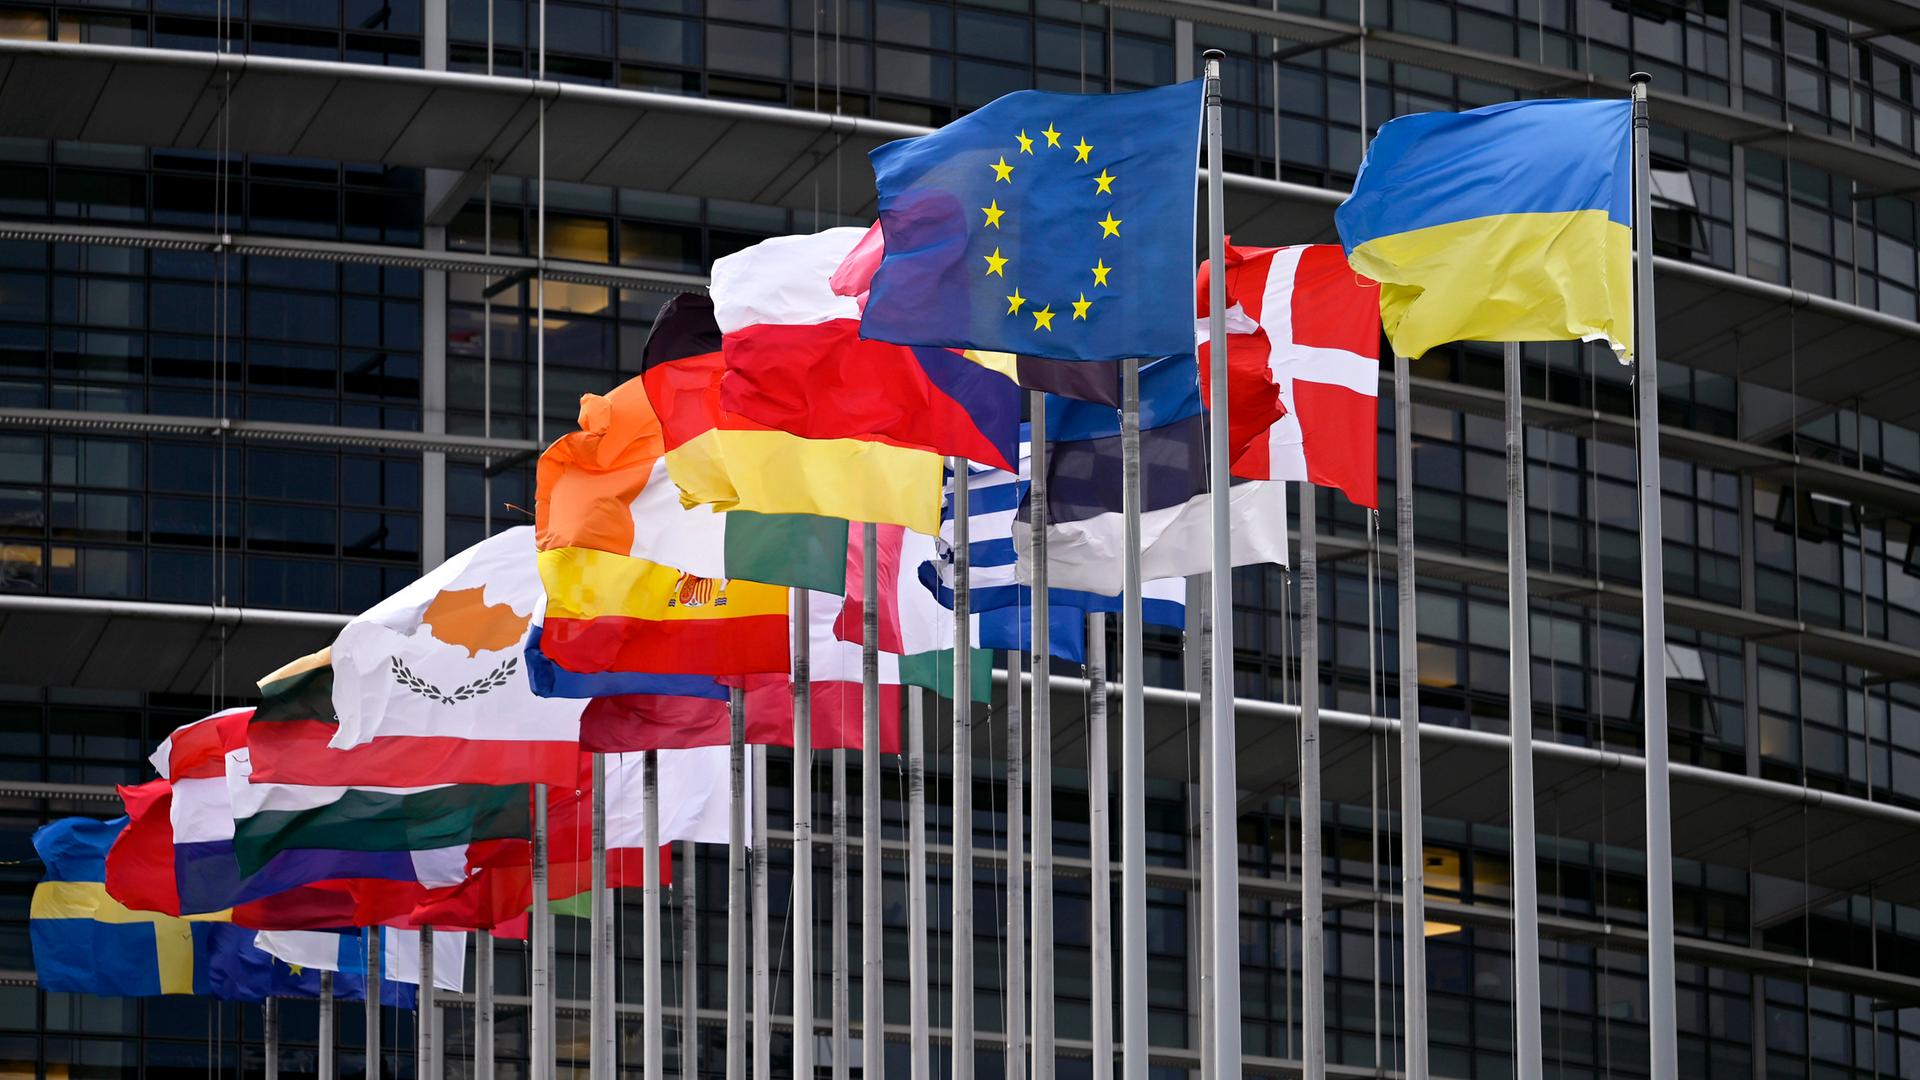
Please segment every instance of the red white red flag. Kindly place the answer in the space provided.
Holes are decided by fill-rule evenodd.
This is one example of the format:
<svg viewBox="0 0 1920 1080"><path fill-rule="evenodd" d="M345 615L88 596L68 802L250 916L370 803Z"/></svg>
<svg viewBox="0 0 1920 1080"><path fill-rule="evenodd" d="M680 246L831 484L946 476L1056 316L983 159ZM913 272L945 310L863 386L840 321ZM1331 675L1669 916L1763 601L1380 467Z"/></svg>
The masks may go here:
<svg viewBox="0 0 1920 1080"><path fill-rule="evenodd" d="M1308 245L1274 248L1227 246L1228 357L1233 418L1234 476L1245 478L1305 481L1340 488L1355 504L1377 509L1378 384L1381 334L1378 285L1352 272L1339 245ZM1199 278L1198 336L1203 390L1208 375L1207 312L1210 267L1203 265ZM1272 396L1276 390L1284 414L1264 425L1276 411ZM1244 431L1243 414L1262 429Z"/></svg>

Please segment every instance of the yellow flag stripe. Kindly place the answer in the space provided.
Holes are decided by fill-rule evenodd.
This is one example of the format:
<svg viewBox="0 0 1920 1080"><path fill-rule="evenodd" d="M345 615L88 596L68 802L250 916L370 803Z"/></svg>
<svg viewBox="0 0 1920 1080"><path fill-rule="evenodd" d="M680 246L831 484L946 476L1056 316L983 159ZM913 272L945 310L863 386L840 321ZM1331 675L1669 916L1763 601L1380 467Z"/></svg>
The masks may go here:
<svg viewBox="0 0 1920 1080"><path fill-rule="evenodd" d="M605 616L624 616L656 621L717 621L765 615L786 615L789 591L784 587L739 580L702 579L648 560L586 548L566 547L538 553L539 571L548 595L548 617L590 619Z"/></svg>

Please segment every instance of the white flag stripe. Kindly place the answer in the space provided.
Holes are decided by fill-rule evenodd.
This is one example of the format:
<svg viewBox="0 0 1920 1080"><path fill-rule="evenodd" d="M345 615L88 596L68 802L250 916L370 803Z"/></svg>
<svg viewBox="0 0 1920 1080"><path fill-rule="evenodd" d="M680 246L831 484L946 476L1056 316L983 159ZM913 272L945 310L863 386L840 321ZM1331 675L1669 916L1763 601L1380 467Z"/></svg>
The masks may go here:
<svg viewBox="0 0 1920 1080"><path fill-rule="evenodd" d="M1116 596L1123 591L1124 517L1117 513L1105 513L1090 519L1049 525L1049 569L1053 586ZM1211 550L1211 518L1208 494L1202 493L1178 506L1145 512L1141 517L1143 579L1173 578L1209 571ZM1285 487L1279 481L1234 484L1229 497L1233 565L1265 563L1287 564ZM1016 534L1024 571L1030 558L1030 544Z"/></svg>
<svg viewBox="0 0 1920 1080"><path fill-rule="evenodd" d="M721 746L656 751L659 771L657 797L661 812L659 840L663 845L678 841L723 844L729 842L730 747ZM646 821L643 779L643 754L639 753L607 754L607 841L609 848L640 848L644 845ZM751 815L751 776L749 772L747 813Z"/></svg>
<svg viewBox="0 0 1920 1080"><path fill-rule="evenodd" d="M174 844L214 842L234 839L234 822L227 777L182 779L172 782L171 820Z"/></svg>
<svg viewBox="0 0 1920 1080"><path fill-rule="evenodd" d="M857 298L834 295L829 282L833 275L867 230L843 226L816 233L773 238L713 262L709 291L714 300L714 316L723 336L757 325L812 325L839 319L860 320L861 312Z"/></svg>

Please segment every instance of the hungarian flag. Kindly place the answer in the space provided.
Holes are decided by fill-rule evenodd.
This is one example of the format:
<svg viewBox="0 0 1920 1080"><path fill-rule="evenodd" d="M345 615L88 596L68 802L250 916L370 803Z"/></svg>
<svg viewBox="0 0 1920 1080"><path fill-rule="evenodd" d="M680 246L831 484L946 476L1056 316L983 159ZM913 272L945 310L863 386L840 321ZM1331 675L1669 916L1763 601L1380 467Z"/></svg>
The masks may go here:
<svg viewBox="0 0 1920 1080"><path fill-rule="evenodd" d="M264 721L282 720L295 731L327 736L327 750L314 750L306 762L314 768L331 758L337 763L333 780L356 783L570 784L577 766L579 703L535 695L528 681L523 651L546 596L536 567L533 528L520 525L461 552L348 623L330 649L331 706L284 717L276 687L270 687ZM358 761L339 760L341 752L366 751ZM328 677L316 666L306 676L318 682ZM379 769L363 767L377 757Z"/></svg>
<svg viewBox="0 0 1920 1080"><path fill-rule="evenodd" d="M641 381L661 424L668 472L689 504L708 505L719 511L749 510L768 514L810 514L846 520L895 523L930 534L938 528L942 458L935 452L874 437L807 439L724 409L721 384L728 371L713 302L703 295L682 294L661 308L643 352Z"/></svg>
<svg viewBox="0 0 1920 1080"><path fill-rule="evenodd" d="M1340 245L1308 245L1276 248L1227 247L1228 359L1233 475L1244 478L1305 481L1341 489L1355 505L1378 509L1378 388L1381 331L1379 286L1351 270ZM1204 263L1199 274L1198 338L1203 389L1209 374L1207 343L1210 267Z"/></svg>
<svg viewBox="0 0 1920 1080"><path fill-rule="evenodd" d="M108 893L129 908L184 916L232 910L232 919L243 927L292 929L350 924L408 910L427 889L459 881L459 863L425 854L373 852L344 848L314 848L280 852L252 871L241 870L234 845L234 822L226 768L230 745L242 745L253 709L227 710L179 728L165 740L151 758L161 778L120 789L130 820L109 851L104 881Z"/></svg>
<svg viewBox="0 0 1920 1080"><path fill-rule="evenodd" d="M861 338L859 303L834 293L830 282L841 263L862 239L862 229L836 228L816 233L772 238L714 262L711 289L715 318L722 332L726 377L722 384L722 410L811 440L877 440L1012 468L1021 410L1020 390L1012 381L947 349L904 346Z"/></svg>

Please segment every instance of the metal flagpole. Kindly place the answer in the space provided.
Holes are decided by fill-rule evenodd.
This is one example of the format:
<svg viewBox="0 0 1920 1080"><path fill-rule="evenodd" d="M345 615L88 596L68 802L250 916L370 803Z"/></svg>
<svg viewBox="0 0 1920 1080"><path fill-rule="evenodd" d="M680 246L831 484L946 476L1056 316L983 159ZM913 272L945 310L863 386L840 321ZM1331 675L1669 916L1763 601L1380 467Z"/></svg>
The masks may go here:
<svg viewBox="0 0 1920 1080"><path fill-rule="evenodd" d="M436 1011L434 977L433 928L424 925L418 932L419 954L419 983L416 998L417 1011L416 1022L417 1035L416 1074L422 1080L436 1080L434 1072L434 1028L433 1018Z"/></svg>
<svg viewBox="0 0 1920 1080"><path fill-rule="evenodd" d="M530 1051L532 1056L529 1080L549 1080L555 1058L554 1019L552 984L552 923L549 911L547 831L548 807L547 784L535 784L533 790L534 812L534 834L531 846L532 876L532 907L529 926L531 981Z"/></svg>
<svg viewBox="0 0 1920 1080"><path fill-rule="evenodd" d="M607 878L606 830L607 826L606 788L607 774L605 754L595 752L592 756L590 919L590 980L589 1067L590 1080L613 1080L613 1039L615 1004L612 993L613 975L613 916Z"/></svg>
<svg viewBox="0 0 1920 1080"><path fill-rule="evenodd" d="M1215 832L1230 837L1237 835L1236 727L1234 722L1232 584L1227 490L1229 486L1227 363L1225 312L1225 274L1210 274L1210 358L1211 422L1209 439L1212 543L1211 581L1212 641L1212 804ZM1214 844L1209 871L1214 891L1210 910L1214 985L1213 1042L1216 1076L1239 1077L1242 1071L1239 942L1238 844L1223 842ZM1220 71L1224 53L1210 49L1204 54L1208 169L1208 241L1211 266L1224 267L1224 210Z"/></svg>
<svg viewBox="0 0 1920 1080"><path fill-rule="evenodd" d="M320 989L318 1011L318 1051L317 1074L318 1080L335 1080L337 1071L336 1058L336 1033L334 972L323 970L320 974Z"/></svg>
<svg viewBox="0 0 1920 1080"><path fill-rule="evenodd" d="M263 1031L264 1073L265 1080L278 1080L279 1074L280 1031L278 1002L277 998L269 997L263 1001L262 1010Z"/></svg>
<svg viewBox="0 0 1920 1080"><path fill-rule="evenodd" d="M1094 1080L1111 1080L1113 1073L1113 994L1111 901L1112 889L1108 741L1109 737L1106 632L1106 614L1096 612L1085 615L1085 667L1089 693L1087 747L1089 842L1091 862L1091 1041L1093 1049L1092 1074Z"/></svg>
<svg viewBox="0 0 1920 1080"><path fill-rule="evenodd" d="M1186 578L1185 615L1188 630L1183 650L1183 682L1200 697L1194 714L1199 762L1199 829L1198 876L1196 894L1198 939L1201 943L1198 958L1200 985L1198 1039L1202 1080L1213 1080L1212 1017L1212 969L1209 930L1210 885L1206 870L1211 864L1210 851L1215 839L1211 803L1212 779L1212 724L1208 710L1209 634L1205 617L1209 576L1199 573Z"/></svg>
<svg viewBox="0 0 1920 1080"><path fill-rule="evenodd" d="M880 753L881 732L878 645L877 565L878 561L877 525L865 522L863 529L862 679L863 683L862 803L862 1076L879 1078L884 1074L885 964L883 937L882 846L882 811Z"/></svg>
<svg viewBox="0 0 1920 1080"><path fill-rule="evenodd" d="M1408 359L1394 356L1397 607L1397 645L1401 757L1401 841L1403 940L1402 978L1404 1058L1402 1075L1420 1080L1427 1076L1426 994L1423 809L1421 778L1416 604L1414 570L1412 440Z"/></svg>
<svg viewBox="0 0 1920 1080"><path fill-rule="evenodd" d="M364 1000L365 1020L365 1064L364 1073L366 1080L379 1080L382 1071L381 1030L381 981L383 938L383 928L374 927L367 930L367 956Z"/></svg>
<svg viewBox="0 0 1920 1080"><path fill-rule="evenodd" d="M1033 1080L1053 1080L1055 1069L1054 979L1053 776L1051 705L1050 605L1047 527L1047 454L1046 395L1036 390L1030 394L1031 427L1029 479L1032 622L1031 647L1032 838L1033 842L1030 933L1032 1014L1031 1033Z"/></svg>
<svg viewBox="0 0 1920 1080"><path fill-rule="evenodd" d="M1639 443L1644 706L1645 710L1649 966L1650 1068L1653 1080L1673 1080L1678 1077L1668 727L1666 711L1664 585L1652 219L1650 201L1648 74L1639 71L1631 76L1633 117L1634 227L1637 253L1634 324Z"/></svg>
<svg viewBox="0 0 1920 1080"><path fill-rule="evenodd" d="M815 1073L814 1014L814 918L813 911L812 780L813 768L810 713L810 592L796 588L792 594L792 709L794 724L793 773L793 829L792 922L794 929L794 952L792 1076L811 1080Z"/></svg>
<svg viewBox="0 0 1920 1080"><path fill-rule="evenodd" d="M1124 520L1122 629L1121 812L1121 880L1122 1002L1123 1074L1127 1080L1145 1080L1148 1074L1145 849L1144 644L1143 640L1141 556L1141 473L1139 360L1122 360L1123 399L1121 416Z"/></svg>
<svg viewBox="0 0 1920 1080"><path fill-rule="evenodd" d="M1510 621L1511 855L1514 913L1514 1000L1516 1063L1515 1075L1521 1080L1543 1080L1538 922L1537 866L1534 811L1529 580L1527 566L1524 433L1522 419L1521 345L1516 341L1504 345L1506 446L1507 456L1508 598Z"/></svg>
<svg viewBox="0 0 1920 1080"><path fill-rule="evenodd" d="M908 898L910 1080L931 1080L929 1017L929 979L927 877L925 786L925 691L917 686L908 688L907 770L909 863L907 884Z"/></svg>
<svg viewBox="0 0 1920 1080"><path fill-rule="evenodd" d="M1024 952L1026 943L1024 824L1024 742L1022 698L1023 694L1021 652L1016 649L1008 651L1006 774L1007 791L1006 864L1008 870L1005 931L1008 944L1005 990L1006 1080L1026 1080L1026 1001Z"/></svg>
<svg viewBox="0 0 1920 1080"><path fill-rule="evenodd" d="M1320 763L1319 640L1317 546L1317 497L1312 483L1299 483L1300 623L1300 747L1302 835L1302 915L1303 1069L1305 1080L1323 1080L1326 1072L1325 977Z"/></svg>
<svg viewBox="0 0 1920 1080"><path fill-rule="evenodd" d="M746 854L746 750L744 742L744 693L738 687L730 690L730 789L727 924L728 931L726 996L727 1018L726 1080L746 1080L748 1036L745 1019L745 1008L748 932L744 910L750 885Z"/></svg>
<svg viewBox="0 0 1920 1080"><path fill-rule="evenodd" d="M482 930L475 935L475 991L474 1080L494 1080L495 1072L494 1052L495 1038L494 940L490 931ZM323 1072L321 1080L330 1080Z"/></svg>
<svg viewBox="0 0 1920 1080"><path fill-rule="evenodd" d="M846 799L847 777L846 751L842 748L832 750L831 861L831 1074L834 1080L848 1080L850 1075L849 1048L849 948L848 845Z"/></svg>
<svg viewBox="0 0 1920 1080"><path fill-rule="evenodd" d="M662 956L664 941L662 926L656 754L646 750L642 758L643 780L644 849L643 856L643 1080L664 1080L664 1038Z"/></svg>
<svg viewBox="0 0 1920 1080"><path fill-rule="evenodd" d="M952 464L955 477L954 518L954 606L952 816L952 1008L951 1012L952 1080L974 1080L974 927L973 910L974 860L972 846L973 815L970 597L970 496L966 458L954 458Z"/></svg>
<svg viewBox="0 0 1920 1080"><path fill-rule="evenodd" d="M752 909L752 948L753 982L751 1066L753 1080L771 1080L771 1021L772 963L769 918L769 899L767 835L767 751L763 744L753 747L753 802L752 845L749 853L753 884ZM737 689L731 692L736 710L744 710L744 693Z"/></svg>
<svg viewBox="0 0 1920 1080"><path fill-rule="evenodd" d="M680 1030L680 1074L683 1080L694 1080L698 1076L699 1042L697 1020L698 998L698 955L697 846L692 840L682 841L682 862L679 886L681 927L680 988L681 1007Z"/></svg>

